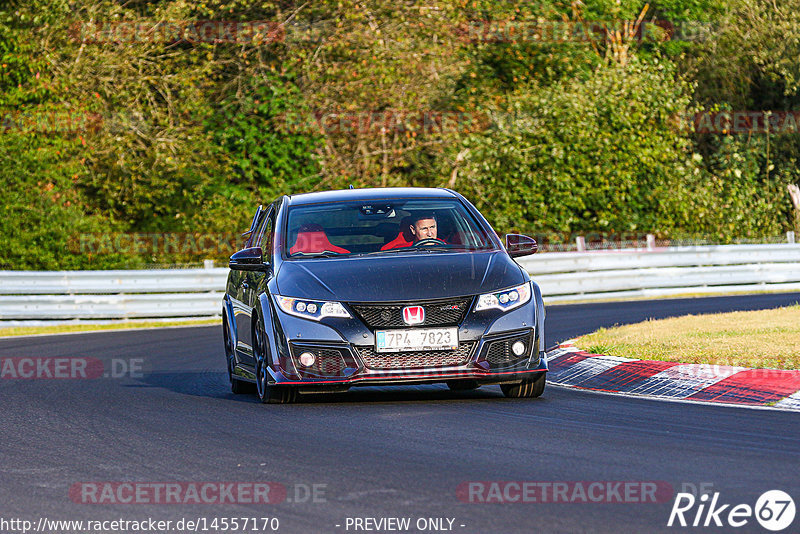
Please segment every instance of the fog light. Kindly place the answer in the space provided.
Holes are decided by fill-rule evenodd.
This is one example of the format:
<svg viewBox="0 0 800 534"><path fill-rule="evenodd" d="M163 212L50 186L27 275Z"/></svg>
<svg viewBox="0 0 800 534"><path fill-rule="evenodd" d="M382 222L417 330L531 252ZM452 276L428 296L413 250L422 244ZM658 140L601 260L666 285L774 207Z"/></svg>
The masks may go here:
<svg viewBox="0 0 800 534"><path fill-rule="evenodd" d="M512 346L512 350L516 356L520 356L525 352L526 348L524 343L520 341L516 341Z"/></svg>
<svg viewBox="0 0 800 534"><path fill-rule="evenodd" d="M304 352L299 356L299 361L302 366L307 367L311 366L315 363L316 357L313 353L309 352Z"/></svg>

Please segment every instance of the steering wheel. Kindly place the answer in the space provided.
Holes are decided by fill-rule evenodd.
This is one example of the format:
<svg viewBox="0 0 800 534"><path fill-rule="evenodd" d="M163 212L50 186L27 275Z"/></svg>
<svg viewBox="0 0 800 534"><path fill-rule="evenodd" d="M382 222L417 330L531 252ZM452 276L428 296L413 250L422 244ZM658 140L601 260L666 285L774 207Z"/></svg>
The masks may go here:
<svg viewBox="0 0 800 534"><path fill-rule="evenodd" d="M447 244L443 240L436 238L426 238L418 241L413 244L414 247L421 246L426 246L442 244Z"/></svg>

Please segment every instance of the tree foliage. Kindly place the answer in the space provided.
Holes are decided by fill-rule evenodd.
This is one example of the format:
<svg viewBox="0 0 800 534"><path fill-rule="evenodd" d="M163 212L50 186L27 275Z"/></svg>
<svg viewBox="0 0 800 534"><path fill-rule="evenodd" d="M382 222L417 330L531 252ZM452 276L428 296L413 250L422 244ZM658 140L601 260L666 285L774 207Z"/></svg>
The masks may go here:
<svg viewBox="0 0 800 534"><path fill-rule="evenodd" d="M799 133L701 134L682 127L676 119L696 112L722 110L796 110L800 104L800 0L776 3L769 0L546 1L527 4L500 0L435 0L427 3L339 0L300 3L280 0L128 1L17 0L0 3L0 182L3 186L0 261L6 268L97 268L202 260L195 254L83 254L69 249L79 235L124 232L233 232L246 227L254 207L281 194L354 186L449 186L469 196L501 232L513 229L540 234L651 232L665 238L700 238L721 241L777 235L794 227L796 218L785 187L798 181ZM152 29L159 24L194 21L266 22L265 31L236 42L200 38L179 40L140 38L85 39L86 28L128 22ZM690 36L656 28L665 22L708 30Z"/></svg>

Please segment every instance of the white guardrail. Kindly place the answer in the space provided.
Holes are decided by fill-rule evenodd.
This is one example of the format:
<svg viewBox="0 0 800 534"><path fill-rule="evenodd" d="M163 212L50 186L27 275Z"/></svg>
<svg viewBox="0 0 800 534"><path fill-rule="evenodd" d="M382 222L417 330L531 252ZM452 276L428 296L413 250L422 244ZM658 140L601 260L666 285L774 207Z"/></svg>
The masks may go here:
<svg viewBox="0 0 800 534"><path fill-rule="evenodd" d="M95 320L220 316L228 268L205 269L114 270L100 271L0 271L0 324L27 321L90 319Z"/></svg>
<svg viewBox="0 0 800 534"><path fill-rule="evenodd" d="M540 286L547 303L600 299L659 296L687 293L710 293L771 290L800 290L800 244L702 246L641 250L541 253L518 260ZM120 271L0 271L0 323L8 324L28 321L138 319L147 318L219 316L228 268Z"/></svg>

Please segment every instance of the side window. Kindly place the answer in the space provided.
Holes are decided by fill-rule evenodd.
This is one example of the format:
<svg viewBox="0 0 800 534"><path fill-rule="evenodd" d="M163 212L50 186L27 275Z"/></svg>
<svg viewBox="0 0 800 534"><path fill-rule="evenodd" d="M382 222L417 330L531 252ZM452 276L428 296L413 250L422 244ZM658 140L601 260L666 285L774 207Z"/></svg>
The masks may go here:
<svg viewBox="0 0 800 534"><path fill-rule="evenodd" d="M262 249L264 257L264 261L271 263L272 261L272 256L273 232L275 216L275 210L271 209L268 214L264 217L264 221L257 230L256 238L254 242L254 246L260 246Z"/></svg>
<svg viewBox="0 0 800 534"><path fill-rule="evenodd" d="M258 227L263 219L264 212L263 208L260 204L257 209L250 227L246 233L242 234L245 238L242 245L242 249L251 247L255 236L258 230Z"/></svg>
<svg viewBox="0 0 800 534"><path fill-rule="evenodd" d="M253 231L249 238L247 247L255 247L260 246L261 235L262 235L268 216L267 209L262 214L257 222Z"/></svg>

